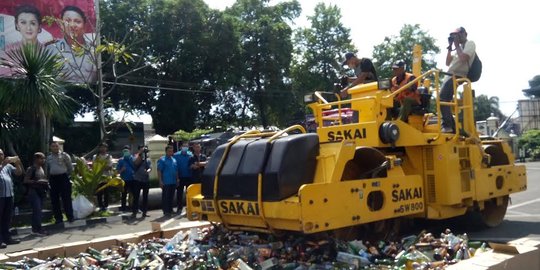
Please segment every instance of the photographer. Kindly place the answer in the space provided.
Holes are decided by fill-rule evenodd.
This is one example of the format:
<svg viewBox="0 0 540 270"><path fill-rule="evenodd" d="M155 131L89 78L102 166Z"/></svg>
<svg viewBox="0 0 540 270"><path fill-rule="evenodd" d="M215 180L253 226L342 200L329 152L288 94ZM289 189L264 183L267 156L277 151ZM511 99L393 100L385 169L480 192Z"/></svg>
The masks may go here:
<svg viewBox="0 0 540 270"><path fill-rule="evenodd" d="M151 162L148 158L149 151L147 147L141 144L138 148L137 156L134 163L135 165L135 172L133 178L133 182L131 188L131 193L133 194L133 198L132 213L131 217L135 218L137 213L139 210L139 200L141 189L143 194L142 197L142 204L140 208L142 212L142 217L150 217L147 214L148 197L149 187L149 174L152 170L151 166Z"/></svg>
<svg viewBox="0 0 540 270"><path fill-rule="evenodd" d="M449 45L447 48L446 65L449 67L447 72L454 74L457 78L466 77L475 55L476 46L474 42L467 39L467 33L464 27L460 27L451 32L448 38ZM451 107L447 106L441 106L442 122L442 127L441 132L446 133L455 133L455 124ZM440 94L440 100L444 102L452 102L454 94L453 81L452 76L445 76Z"/></svg>
<svg viewBox="0 0 540 270"><path fill-rule="evenodd" d="M193 145L193 155L190 159L189 163L192 171L192 179L193 183L201 183L202 179L202 174L207 164L207 157L201 151L201 146L198 142Z"/></svg>
<svg viewBox="0 0 540 270"><path fill-rule="evenodd" d="M12 239L9 230L10 229L13 212L14 202L14 196L13 181L14 177L22 175L23 172L21 160L17 157L9 157L5 158L4 153L0 148L0 249L8 247L6 245L16 244L20 243L20 240Z"/></svg>

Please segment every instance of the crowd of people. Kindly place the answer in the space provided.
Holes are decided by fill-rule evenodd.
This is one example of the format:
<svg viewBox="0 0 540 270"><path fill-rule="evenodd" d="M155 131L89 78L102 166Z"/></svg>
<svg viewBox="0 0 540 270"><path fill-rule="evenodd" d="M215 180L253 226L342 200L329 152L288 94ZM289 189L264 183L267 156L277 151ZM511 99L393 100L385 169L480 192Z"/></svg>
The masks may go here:
<svg viewBox="0 0 540 270"><path fill-rule="evenodd" d="M162 208L164 216L172 216L174 208L174 194L176 193L177 204L176 206L178 214L185 215L185 209L186 201L185 194L188 186L194 183L200 183L202 180L202 173L207 163L207 157L202 153L200 144L194 144L191 150L185 142L180 149L175 154L173 145L168 145L165 149L165 155L158 160L157 165L157 173L160 187L162 188Z"/></svg>
<svg viewBox="0 0 540 270"><path fill-rule="evenodd" d="M20 241L11 237L10 233L11 223L14 212L14 181L22 177L22 182L25 187L25 197L32 211L31 224L33 234L37 236L44 236L49 234L42 228L43 207L45 199L49 193L55 223L73 222L75 218L72 202L72 183L71 176L74 169L72 160L69 154L60 150L58 142L51 142L49 155L37 151L33 156L32 164L24 171L22 161L17 157L6 157L0 148L0 249L12 244L16 244ZM150 173L153 168L148 155L149 153L147 146L141 145L133 153L128 145L123 147L122 154L114 168L114 158L108 151L107 143L101 143L96 154L92 158L92 166L99 160L103 160L105 165L101 172L103 181L98 184L96 195L97 206L100 211L107 211L112 190L110 187L99 189L106 184L105 179L118 173L124 182L124 187L121 191L121 204L119 210L123 212L131 212L131 218L136 218L140 212L142 218L148 217L148 197L150 186ZM157 171L159 186L162 190L162 199L161 203L164 216L170 217L173 213L174 203L174 198L177 198L176 213L185 216L185 193L188 186L194 183L200 183L203 171L207 162L207 157L202 153L200 144L193 144L191 148L185 142L175 154L171 145L166 146L166 153L157 162Z"/></svg>

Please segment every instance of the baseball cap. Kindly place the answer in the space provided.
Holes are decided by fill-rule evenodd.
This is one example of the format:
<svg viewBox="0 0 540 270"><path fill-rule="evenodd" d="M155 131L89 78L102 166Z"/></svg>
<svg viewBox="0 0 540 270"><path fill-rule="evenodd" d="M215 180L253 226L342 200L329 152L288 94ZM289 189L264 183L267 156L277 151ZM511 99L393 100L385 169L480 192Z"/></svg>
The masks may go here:
<svg viewBox="0 0 540 270"><path fill-rule="evenodd" d="M347 53L346 53L344 57L345 59L342 64L342 65L346 65L348 60L349 60L353 57L355 57L355 54L353 52L349 52Z"/></svg>
<svg viewBox="0 0 540 270"><path fill-rule="evenodd" d="M123 148L123 150L127 150L125 149L130 150L131 147L128 145L124 145Z"/></svg>
<svg viewBox="0 0 540 270"><path fill-rule="evenodd" d="M403 67L405 66L405 62L402 60L398 60L394 62L392 66L392 68L398 68Z"/></svg>

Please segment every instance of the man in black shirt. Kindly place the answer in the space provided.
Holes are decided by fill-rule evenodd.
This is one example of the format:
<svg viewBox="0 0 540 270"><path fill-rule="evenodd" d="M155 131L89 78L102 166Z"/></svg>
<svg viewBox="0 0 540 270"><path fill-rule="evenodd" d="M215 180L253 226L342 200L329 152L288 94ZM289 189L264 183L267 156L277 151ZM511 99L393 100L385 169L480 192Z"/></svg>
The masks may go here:
<svg viewBox="0 0 540 270"><path fill-rule="evenodd" d="M207 157L203 154L201 152L201 146L198 142L193 145L193 155L190 159L189 163L192 171L192 179L193 183L201 183L202 179L202 174L207 163Z"/></svg>
<svg viewBox="0 0 540 270"><path fill-rule="evenodd" d="M356 85L370 82L377 81L377 76L376 71L373 64L371 60L367 58L357 58L355 54L351 52L345 54L345 59L342 64L343 66L347 65L350 69L354 70L356 77L349 77L348 79L350 83L348 86L341 90L340 94L343 99L349 94L348 89Z"/></svg>

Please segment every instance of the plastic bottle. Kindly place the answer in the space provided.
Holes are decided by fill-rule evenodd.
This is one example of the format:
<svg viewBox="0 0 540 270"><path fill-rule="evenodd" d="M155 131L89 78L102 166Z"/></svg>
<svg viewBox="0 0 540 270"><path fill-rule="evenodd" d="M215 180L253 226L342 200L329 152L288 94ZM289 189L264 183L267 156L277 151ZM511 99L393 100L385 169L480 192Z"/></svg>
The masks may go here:
<svg viewBox="0 0 540 270"><path fill-rule="evenodd" d="M163 247L162 251L165 252L171 252L174 250L175 246L180 244L180 242L181 244L184 238L185 240L186 233L184 232L178 232L175 236L168 241Z"/></svg>
<svg viewBox="0 0 540 270"><path fill-rule="evenodd" d="M425 263L423 262L431 262L431 259L419 251L413 248L404 256L407 260L405 269L410 270L416 269L413 266L413 265Z"/></svg>

